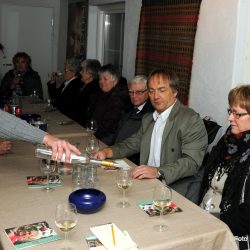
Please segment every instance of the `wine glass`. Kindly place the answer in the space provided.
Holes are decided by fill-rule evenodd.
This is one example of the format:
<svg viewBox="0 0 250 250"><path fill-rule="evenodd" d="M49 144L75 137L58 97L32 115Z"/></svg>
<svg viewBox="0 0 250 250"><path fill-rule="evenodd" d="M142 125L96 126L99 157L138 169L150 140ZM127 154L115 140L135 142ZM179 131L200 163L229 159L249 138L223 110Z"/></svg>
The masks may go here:
<svg viewBox="0 0 250 250"><path fill-rule="evenodd" d="M94 133L97 131L97 121L93 119L89 119L91 120L88 120L86 125L87 131L87 132L91 134L93 138Z"/></svg>
<svg viewBox="0 0 250 250"><path fill-rule="evenodd" d="M123 200L117 204L119 207L124 208L128 207L131 205L125 199L125 193L128 188L132 185L131 170L132 169L124 169L120 168L117 172L116 180L118 188L122 189L123 193Z"/></svg>
<svg viewBox="0 0 250 250"><path fill-rule="evenodd" d="M56 163L54 161L47 159L41 159L40 162L40 166L41 172L47 176L47 183L46 187L43 188L42 191L49 192L54 191L54 187L53 189L50 185L50 174L54 172L55 171Z"/></svg>
<svg viewBox="0 0 250 250"><path fill-rule="evenodd" d="M89 157L99 151L100 147L99 146L99 142L95 137L91 137L87 140L86 147L86 152L88 153Z"/></svg>
<svg viewBox="0 0 250 250"><path fill-rule="evenodd" d="M155 226L154 225L154 230L159 231L157 232L162 232L166 230L167 230L167 224L166 226L163 222L163 214L166 209L170 206L172 197L172 190L169 186L162 184L161 185L157 185L154 190L153 199L153 201L154 209L160 213L160 224Z"/></svg>
<svg viewBox="0 0 250 250"><path fill-rule="evenodd" d="M61 203L56 206L55 219L55 223L58 228L64 233L65 244L64 250L68 250L71 249L67 246L68 242L68 232L74 228L76 226L77 222L77 210L75 205L71 203Z"/></svg>

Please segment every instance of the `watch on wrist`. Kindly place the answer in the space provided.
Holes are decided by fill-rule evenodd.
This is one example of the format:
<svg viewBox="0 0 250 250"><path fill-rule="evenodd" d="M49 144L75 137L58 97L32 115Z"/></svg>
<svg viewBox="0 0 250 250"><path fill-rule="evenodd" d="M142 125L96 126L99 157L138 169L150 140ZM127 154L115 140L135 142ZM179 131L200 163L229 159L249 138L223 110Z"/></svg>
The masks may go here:
<svg viewBox="0 0 250 250"><path fill-rule="evenodd" d="M157 173L158 173L159 177L158 178L160 181L165 180L164 172L163 171L159 169Z"/></svg>

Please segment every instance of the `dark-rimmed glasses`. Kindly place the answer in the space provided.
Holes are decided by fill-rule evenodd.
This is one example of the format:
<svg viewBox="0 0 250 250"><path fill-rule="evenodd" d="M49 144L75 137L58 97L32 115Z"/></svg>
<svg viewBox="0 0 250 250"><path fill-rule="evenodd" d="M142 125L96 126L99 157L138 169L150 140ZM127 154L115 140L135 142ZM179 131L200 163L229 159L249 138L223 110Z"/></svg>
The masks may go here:
<svg viewBox="0 0 250 250"><path fill-rule="evenodd" d="M229 117L232 113L234 117L234 118L238 119L243 116L248 115L250 114L246 112L247 113L240 113L233 110L229 108L227 110Z"/></svg>
<svg viewBox="0 0 250 250"><path fill-rule="evenodd" d="M139 90L135 91L130 90L128 91L129 95L133 96L134 95L142 95L145 91L146 93L147 89L143 90Z"/></svg>

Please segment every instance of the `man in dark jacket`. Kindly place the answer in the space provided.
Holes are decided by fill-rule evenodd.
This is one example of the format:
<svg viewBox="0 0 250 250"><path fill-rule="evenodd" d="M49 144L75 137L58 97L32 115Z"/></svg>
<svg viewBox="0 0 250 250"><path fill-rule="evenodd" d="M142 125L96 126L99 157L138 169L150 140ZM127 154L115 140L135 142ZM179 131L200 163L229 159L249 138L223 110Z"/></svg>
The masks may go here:
<svg viewBox="0 0 250 250"><path fill-rule="evenodd" d="M141 121L144 114L148 112L153 112L153 108L148 98L147 83L147 77L143 75L139 75L134 77L131 81L128 86L129 90L129 95L132 103L129 108L125 110L120 121L118 128L116 133L115 142L116 143L120 142L129 137L133 134L138 131L141 125ZM140 153L127 157L136 164L139 165L139 154Z"/></svg>

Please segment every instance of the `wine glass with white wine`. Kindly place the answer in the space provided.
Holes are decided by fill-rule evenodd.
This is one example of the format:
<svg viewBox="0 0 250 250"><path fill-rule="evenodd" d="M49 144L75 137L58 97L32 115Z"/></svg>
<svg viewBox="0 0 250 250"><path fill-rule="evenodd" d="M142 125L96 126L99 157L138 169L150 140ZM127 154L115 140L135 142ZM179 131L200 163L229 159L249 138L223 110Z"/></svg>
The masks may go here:
<svg viewBox="0 0 250 250"><path fill-rule="evenodd" d="M160 213L160 224L154 226L154 230L159 231L157 232L162 232L166 230L167 230L167 224L166 226L163 222L163 214L169 207L171 203L172 197L172 190L169 186L162 184L155 186L153 197L153 201L154 209Z"/></svg>
<svg viewBox="0 0 250 250"><path fill-rule="evenodd" d="M64 250L69 250L72 249L68 247L68 232L70 231L76 226L77 222L77 210L75 205L71 203L62 203L57 205L55 215L55 223L58 228L64 233L65 243L65 247L61 249Z"/></svg>
<svg viewBox="0 0 250 250"><path fill-rule="evenodd" d="M122 201L117 204L119 207L124 208L129 207L130 205L130 203L125 200L125 193L128 188L131 187L132 184L131 169L122 169L122 168L117 171L117 176L116 180L118 188L122 189L123 194L123 198Z"/></svg>

